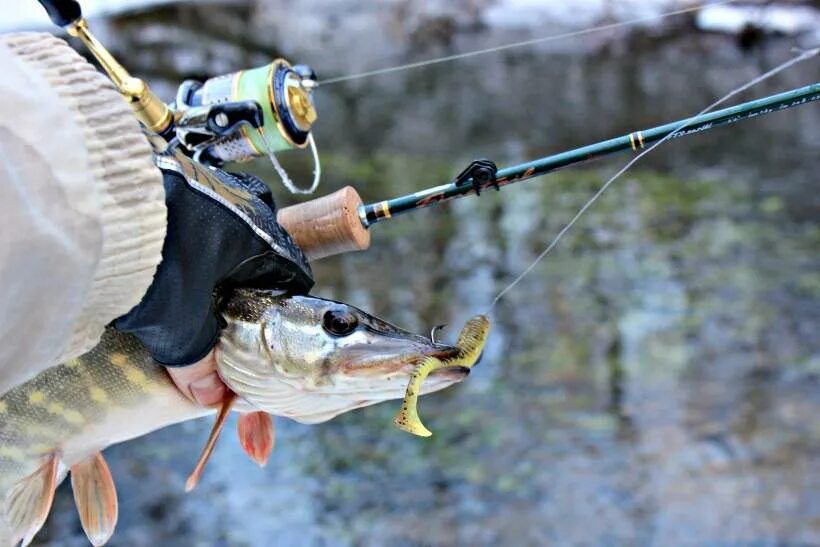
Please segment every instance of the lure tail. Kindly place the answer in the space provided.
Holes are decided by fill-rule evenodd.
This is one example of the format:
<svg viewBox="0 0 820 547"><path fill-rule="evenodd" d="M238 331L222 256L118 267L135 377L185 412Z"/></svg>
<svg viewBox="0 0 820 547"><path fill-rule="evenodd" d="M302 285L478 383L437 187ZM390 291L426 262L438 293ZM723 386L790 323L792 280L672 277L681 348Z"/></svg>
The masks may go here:
<svg viewBox="0 0 820 547"><path fill-rule="evenodd" d="M401 429L418 436L427 437L433 435L423 424L418 414L418 400L424 380L433 372L442 368L459 367L471 368L479 358L486 342L489 333L490 325L489 318L485 315L477 315L467 322L460 333L456 346L460 350L454 357L443 359L432 357L427 357L417 366L410 379L400 410L394 419L395 425Z"/></svg>

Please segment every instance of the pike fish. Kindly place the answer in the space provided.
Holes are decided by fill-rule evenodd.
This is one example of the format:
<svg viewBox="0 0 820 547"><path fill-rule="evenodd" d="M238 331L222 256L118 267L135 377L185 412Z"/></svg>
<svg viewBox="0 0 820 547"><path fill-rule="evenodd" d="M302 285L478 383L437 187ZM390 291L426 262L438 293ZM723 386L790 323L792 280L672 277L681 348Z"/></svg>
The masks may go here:
<svg viewBox="0 0 820 547"><path fill-rule="evenodd" d="M135 337L108 329L97 346L88 354L47 370L0 397L0 546L28 544L46 521L56 487L69 472L81 522L91 544L102 545L112 536L117 518L117 500L113 480L101 452L105 447L137 437L166 426L215 413L215 409L198 406L179 394L162 367L154 361ZM237 290L220 306L226 323L217 350L219 373L237 395L234 409L243 413L239 421L240 441L252 459L263 464L273 445L272 414L311 424L325 421L350 410L401 397L417 365L429 356L444 360L458 355L458 349L401 329L347 304L312 297L280 295L269 291ZM439 370L424 384L424 394L442 389L464 379L470 369L456 366Z"/></svg>

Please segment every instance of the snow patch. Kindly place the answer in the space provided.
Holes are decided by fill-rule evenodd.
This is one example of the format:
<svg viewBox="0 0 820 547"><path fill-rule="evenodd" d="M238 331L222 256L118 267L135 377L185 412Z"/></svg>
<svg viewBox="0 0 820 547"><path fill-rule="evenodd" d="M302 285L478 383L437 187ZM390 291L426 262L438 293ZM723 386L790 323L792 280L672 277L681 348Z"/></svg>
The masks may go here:
<svg viewBox="0 0 820 547"><path fill-rule="evenodd" d="M536 25L547 23L556 24L570 28L585 28L600 24L612 23L645 18L649 19L646 24L653 24L657 22L650 19L670 11L691 7L694 3L684 0L622 0L615 2L608 0L576 0L569 2L562 0L500 0L485 11L484 22L492 27L503 28L530 28Z"/></svg>
<svg viewBox="0 0 820 547"><path fill-rule="evenodd" d="M15 0L15 8L5 13L0 21L0 31L41 30L50 30L53 26L41 5L34 0ZM84 17L91 18L112 15L137 9L142 9L154 5L178 3L178 1L168 0L81 0Z"/></svg>
<svg viewBox="0 0 820 547"><path fill-rule="evenodd" d="M768 32L775 32L787 35L794 35L806 32L816 32L820 27L820 10L809 6L789 5L723 5L706 7L699 11L696 20L696 24L701 30L736 34L748 27L756 28Z"/></svg>

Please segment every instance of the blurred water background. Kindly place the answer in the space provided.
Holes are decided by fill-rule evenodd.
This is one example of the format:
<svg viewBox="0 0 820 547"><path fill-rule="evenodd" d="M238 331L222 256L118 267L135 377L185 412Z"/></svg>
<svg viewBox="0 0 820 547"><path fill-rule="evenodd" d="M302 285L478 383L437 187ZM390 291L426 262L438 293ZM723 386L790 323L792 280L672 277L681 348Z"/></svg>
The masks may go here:
<svg viewBox="0 0 820 547"><path fill-rule="evenodd" d="M277 445L269 466L260 470L244 456L229 427L197 491L185 496L182 488L211 423L186 423L107 450L120 495L120 524L111 545L340 546L377 545L710 545L721 546L820 545L820 107L811 105L666 144L625 175L548 257L495 309L493 334L482 362L466 383L423 400L420 408L435 436L414 439L390 425L397 404L385 404L310 427L278 419ZM475 157L487 156L503 166L684 117L788 58L801 36L753 31L732 35L698 29L693 15L319 88L316 134L323 162L322 194L352 183L368 202L447 181ZM651 14L671 2L539 2L475 0L442 1L260 0L235 2L161 3L97 19L94 26L123 63L170 99L178 82L264 64L281 55L331 77ZM451 338L469 315L485 310L495 293L534 258L599 185L629 159L622 155L507 189L433 208L373 228L372 250L317 262L317 295L347 301L420 333L447 322ZM65 484L39 544L69 546L86 544ZM820 61L813 60L774 77L743 96L747 99L812 83L820 73ZM282 205L293 203L264 159L247 167L270 180ZM300 181L310 178L309 153L280 156Z"/></svg>

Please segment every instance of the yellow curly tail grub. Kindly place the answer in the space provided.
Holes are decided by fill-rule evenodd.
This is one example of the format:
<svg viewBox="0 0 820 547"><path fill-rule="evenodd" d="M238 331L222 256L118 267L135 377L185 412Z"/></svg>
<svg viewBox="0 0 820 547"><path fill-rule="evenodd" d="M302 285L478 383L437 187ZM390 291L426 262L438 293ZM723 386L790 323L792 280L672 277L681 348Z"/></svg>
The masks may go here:
<svg viewBox="0 0 820 547"><path fill-rule="evenodd" d="M463 328L458 338L456 345L459 351L453 358L441 359L432 356L424 359L416 368L411 376L401 408L394 419L395 425L401 429L418 436L428 437L433 434L423 425L418 414L417 406L422 384L429 374L439 369L457 366L471 368L480 356L487 339L490 327L489 318L485 315L477 315L469 320Z"/></svg>
<svg viewBox="0 0 820 547"><path fill-rule="evenodd" d="M418 398L423 380L434 370L441 367L442 361L434 357L427 357L418 365L411 376L400 410L394 418L394 422L397 427L415 435L425 437L433 435L423 424L419 418L417 408Z"/></svg>
<svg viewBox="0 0 820 547"><path fill-rule="evenodd" d="M453 365L472 367L479 358L488 337L490 326L489 318L485 315L481 314L473 317L466 323L459 335L456 345L461 351L457 357L460 361Z"/></svg>

